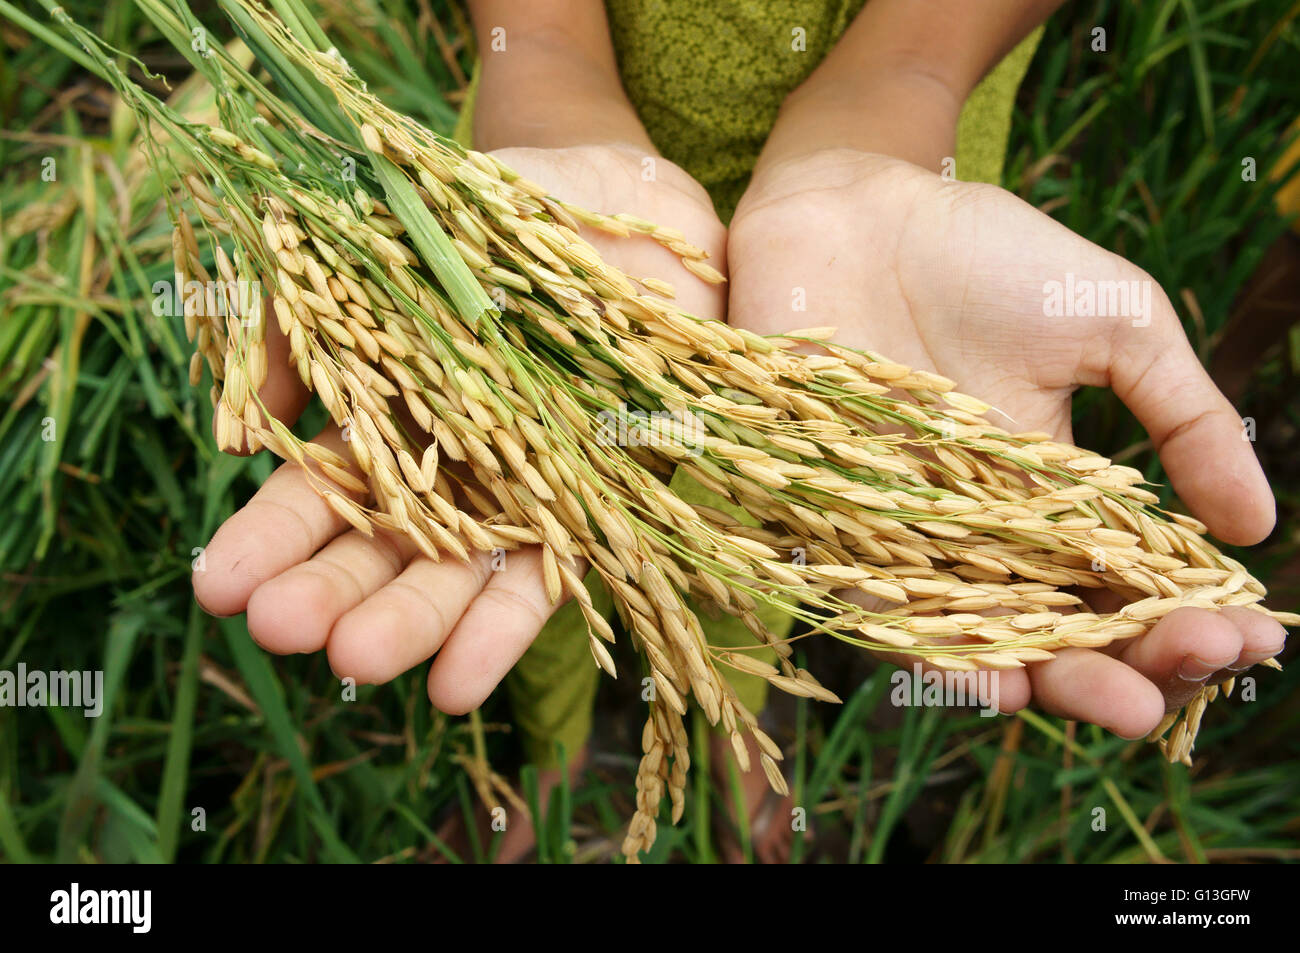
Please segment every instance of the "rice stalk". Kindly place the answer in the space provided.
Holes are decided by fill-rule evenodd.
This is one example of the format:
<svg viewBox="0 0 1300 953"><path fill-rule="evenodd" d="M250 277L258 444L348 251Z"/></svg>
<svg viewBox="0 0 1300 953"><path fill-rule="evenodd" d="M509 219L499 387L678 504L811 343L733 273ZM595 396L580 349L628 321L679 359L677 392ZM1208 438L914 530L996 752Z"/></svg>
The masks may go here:
<svg viewBox="0 0 1300 953"><path fill-rule="evenodd" d="M1174 608L1246 606L1292 626L1300 616L1263 607L1264 586L1210 542L1198 520L1161 508L1138 471L1040 433L1009 433L988 420L989 406L940 376L833 343L825 327L766 337L683 313L661 281L632 279L604 261L582 231L649 236L705 282L723 280L681 233L626 215L600 215L557 199L487 155L464 150L377 100L336 51L303 37L254 0L227 4L258 58L288 88L285 102L220 54L195 63L219 91L220 125L189 124L121 75L96 38L55 13L143 118L180 145L154 168L198 214L209 257L186 216L177 215L173 254L178 283L197 281L205 293L186 299L186 326L196 346L192 382L209 370L218 444L298 461L327 504L357 530L403 532L431 559L538 544L550 598L580 600L595 663L613 675L612 627L595 612L574 565L582 558L597 571L656 686L642 738L636 807L623 847L629 861L653 843L663 795L680 818L689 761L684 717L690 699L744 751L743 732L757 738L766 777L781 790L780 753L724 678L726 667L761 675L784 692L837 701L758 620L757 608L775 604L810 628L874 652L906 656L951 671L1022 668L1068 646L1098 647L1143 635ZM261 403L267 317L288 337L293 367L339 425L351 428L354 462L299 439ZM708 644L690 596L735 615L778 657L776 667ZM1152 735L1169 759L1188 763L1200 717L1219 689L1207 687ZM674 495L666 480L679 467L758 519L758 529ZM1074 589L1112 589L1128 601L1117 613L1091 613ZM185 5L149 0L154 14L189 23ZM236 293L259 280L269 287L268 303Z"/></svg>

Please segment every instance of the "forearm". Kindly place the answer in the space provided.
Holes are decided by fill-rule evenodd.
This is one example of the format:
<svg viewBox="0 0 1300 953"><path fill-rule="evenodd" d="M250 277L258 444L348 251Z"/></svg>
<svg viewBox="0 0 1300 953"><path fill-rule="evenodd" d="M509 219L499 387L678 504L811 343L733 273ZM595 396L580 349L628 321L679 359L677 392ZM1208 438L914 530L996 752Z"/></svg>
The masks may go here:
<svg viewBox="0 0 1300 953"><path fill-rule="evenodd" d="M475 105L474 130L476 148L487 149L517 146L552 148L593 144L627 143L654 152L653 146L621 85L602 2L598 0L536 0L524 4L514 0L471 0L470 7L483 63Z"/></svg>
<svg viewBox="0 0 1300 953"><path fill-rule="evenodd" d="M961 0L870 0L823 63L788 97L760 159L760 167L825 149L846 148L894 156L934 170L955 150L956 125L964 101L982 77L1060 4L1061 0L1005 0L977 3Z"/></svg>
<svg viewBox="0 0 1300 953"><path fill-rule="evenodd" d="M854 76L851 84L838 85L829 81L801 87L788 97L759 158L758 170L782 161L833 149L849 149L898 157L928 169L938 170L944 158L955 152L956 127L963 100L928 74L901 69L878 72L874 69Z"/></svg>

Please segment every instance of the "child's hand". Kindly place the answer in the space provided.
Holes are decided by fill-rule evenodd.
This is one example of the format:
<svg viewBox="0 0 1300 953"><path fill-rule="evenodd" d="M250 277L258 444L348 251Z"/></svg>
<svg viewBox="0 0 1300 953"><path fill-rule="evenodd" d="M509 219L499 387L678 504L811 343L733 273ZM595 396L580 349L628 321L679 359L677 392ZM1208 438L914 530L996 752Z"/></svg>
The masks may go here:
<svg viewBox="0 0 1300 953"><path fill-rule="evenodd" d="M433 705L450 713L463 713L478 706L526 650L554 609L545 593L538 547L506 553L504 570L492 572L490 554L478 553L469 566L450 556L435 564L400 535L378 532L370 539L353 529L320 499L297 464L286 463L220 528L205 550L204 568L194 574L193 584L199 604L216 615L248 614L249 633L267 650L282 654L325 650L334 673L365 683L382 683L437 654L427 682ZM586 146L569 149L513 149L498 153L509 166L563 198L603 212L626 212L679 229L712 253L712 264L723 269L725 234L703 189L667 159L655 158L653 180L644 177L643 151L622 146ZM654 277L674 283L682 303L696 313L720 318L726 293L688 273L671 253L647 238L611 239L591 235L606 256L634 277ZM272 321L267 328L269 372L261 395L267 407L285 422L295 421L310 397L288 362L288 345ZM332 423L316 440L347 457L347 444Z"/></svg>
<svg viewBox="0 0 1300 953"><path fill-rule="evenodd" d="M838 149L761 167L733 220L729 240L731 282L729 321L765 334L814 325L838 326L840 343L877 350L893 359L943 374L1008 417L1001 425L1012 431L1045 431L1070 440L1070 394L1081 385L1112 387L1146 427L1177 492L1214 534L1230 544L1250 544L1264 539L1274 524L1273 496L1234 411L1199 364L1164 293L1139 268L1079 237L1000 188L948 181L898 159ZM1015 710L1031 700L1061 716L1098 723L1125 737L1141 736L1204 684L1277 654L1286 635L1278 622L1237 607L1218 613L1185 608L1172 613L1147 635L1102 652L1067 648L1054 661L1003 674L999 685L1002 710ZM1047 282L1066 283L1070 274L1075 288L1107 281L1138 282L1137 308L1109 317L1046 316ZM1117 608L1117 597L1105 592L1093 603L1104 612ZM806 296L806 313L791 309Z"/></svg>

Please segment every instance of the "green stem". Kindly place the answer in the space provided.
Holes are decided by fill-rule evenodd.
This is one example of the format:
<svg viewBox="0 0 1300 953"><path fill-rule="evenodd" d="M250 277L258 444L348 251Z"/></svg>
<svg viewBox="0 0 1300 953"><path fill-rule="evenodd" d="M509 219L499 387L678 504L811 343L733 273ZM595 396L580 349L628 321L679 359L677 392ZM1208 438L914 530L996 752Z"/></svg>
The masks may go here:
<svg viewBox="0 0 1300 953"><path fill-rule="evenodd" d="M396 165L384 156L370 151L372 166L386 194L390 208L406 228L423 262L429 266L451 298L461 318L477 328L481 325L484 315L496 311L495 306L441 227L433 217L408 179Z"/></svg>

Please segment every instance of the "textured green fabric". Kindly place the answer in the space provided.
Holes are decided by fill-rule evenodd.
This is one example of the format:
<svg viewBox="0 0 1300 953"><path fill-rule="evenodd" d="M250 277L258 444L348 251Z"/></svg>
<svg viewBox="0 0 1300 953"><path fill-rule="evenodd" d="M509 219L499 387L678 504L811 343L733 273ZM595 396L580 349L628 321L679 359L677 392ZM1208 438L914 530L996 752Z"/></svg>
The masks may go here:
<svg viewBox="0 0 1300 953"><path fill-rule="evenodd" d="M575 601L561 607L543 628L535 642L504 680L525 758L542 768L558 767L557 742L572 756L590 737L594 702L601 674L589 652L586 624ZM741 620L710 606L702 606L692 600L689 605L698 615L709 644L721 648L744 648L756 645L756 639ZM757 524L746 512L708 490L679 470L669 485L685 500L726 510L749 525ZM762 711L769 687L765 679L728 669L723 670L740 703L753 712ZM793 620L778 608L765 606L756 612L766 627L779 638L789 634ZM609 617L613 604L594 570L583 580L598 610ZM752 649L748 654L774 665L776 660L772 649Z"/></svg>
<svg viewBox="0 0 1300 953"><path fill-rule="evenodd" d="M1001 182L1016 95L1042 36L1043 28L1039 27L1007 55L983 80L969 96L960 115L957 136L955 177L959 180L997 184Z"/></svg>
<svg viewBox="0 0 1300 953"><path fill-rule="evenodd" d="M689 604L699 618L708 644L721 648L742 648L756 646L757 640L742 620L714 606L702 606L692 599ZM687 503L708 505L728 513L746 525L757 526L758 522L743 509L703 486L679 468L670 482L670 488ZM724 674L742 704L752 712L758 713L765 704L768 686L767 681L757 676L725 668ZM780 639L786 637L794 626L792 618L777 607L761 606L756 612L768 632ZM765 648L753 650L747 654L771 664L775 663L775 652Z"/></svg>
<svg viewBox="0 0 1300 953"><path fill-rule="evenodd" d="M535 642L507 676L504 682L523 750L528 761L542 768L557 767L556 746L560 742L569 754L576 752L590 736L593 706L601 675L588 650L586 624L576 603L571 601L556 612L543 628ZM742 621L711 606L702 606L692 600L690 606L698 615L709 644L721 648L753 647L757 641ZM705 504L724 510L751 527L758 524L747 512L707 489L679 469L669 484L687 502ZM726 669L725 674L739 701L752 712L761 711L766 701L768 683L757 676ZM793 620L777 607L762 606L757 613L767 629L779 638L789 634ZM598 610L609 616L613 605L594 570L583 580ZM775 652L766 649L751 649L750 655L774 665Z"/></svg>
<svg viewBox="0 0 1300 953"><path fill-rule="evenodd" d="M727 4L682 0L671 3L640 0L608 0L607 7L624 85L657 148L705 186L724 221L730 220L784 97L816 67L863 5L863 0L758 0ZM955 177L967 181L1000 183L1015 96L1042 35L1041 26L1023 41L973 90L959 117ZM453 136L469 147L479 72L477 63ZM805 52L792 50L794 28L805 23Z"/></svg>
<svg viewBox="0 0 1300 953"><path fill-rule="evenodd" d="M606 0L611 32L624 85L650 136L665 157L683 167L708 190L723 221L729 222L784 98L819 65L864 5L864 0L649 0Z"/></svg>
<svg viewBox="0 0 1300 953"><path fill-rule="evenodd" d="M570 600L554 614L525 654L507 676L504 682L525 759L543 769L558 766L557 745L562 745L571 758L587 741L591 733L593 707L601 673L589 650L586 623L577 602ZM584 580L596 608L608 617L612 610L612 601L593 569Z"/></svg>
<svg viewBox="0 0 1300 953"><path fill-rule="evenodd" d="M784 98L821 62L865 3L860 0L607 0L611 31L624 85L656 147L705 186L724 221L729 221ZM586 626L575 603L559 609L505 681L525 755L540 767L555 767L557 741L572 756L588 739L599 673L587 646ZM1042 34L1041 27L1007 56L970 95L959 120L955 175L963 181L1000 182L1015 95ZM718 647L754 646L755 638L735 616L691 604L699 614L708 643ZM679 471L669 485L687 501L714 506L754 526L748 514ZM766 700L767 683L761 678L728 670L727 677L742 704L757 714ZM463 145L472 146L472 121L479 71L476 67L454 135ZM777 639L788 635L793 620L778 608L765 607L757 613ZM585 581L598 605L608 614L610 601L592 572ZM755 654L771 663L775 655L767 648Z"/></svg>

